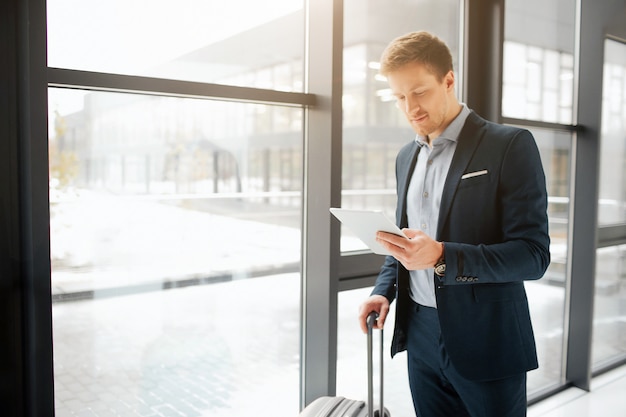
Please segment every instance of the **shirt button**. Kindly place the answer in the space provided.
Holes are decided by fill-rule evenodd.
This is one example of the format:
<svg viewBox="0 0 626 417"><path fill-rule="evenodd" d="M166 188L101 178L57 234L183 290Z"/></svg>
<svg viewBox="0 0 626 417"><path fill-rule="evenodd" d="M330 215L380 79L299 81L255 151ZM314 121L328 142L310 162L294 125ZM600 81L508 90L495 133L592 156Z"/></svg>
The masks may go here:
<svg viewBox="0 0 626 417"><path fill-rule="evenodd" d="M429 193L428 192L424 192L423 195L424 198L428 198L429 197Z"/></svg>
<svg viewBox="0 0 626 417"><path fill-rule="evenodd" d="M422 223L421 226L422 229L426 229L427 227L426 223Z"/></svg>
<svg viewBox="0 0 626 417"><path fill-rule="evenodd" d="M428 160L427 164L430 165L434 164L433 163L433 160L431 159L429 160Z"/></svg>

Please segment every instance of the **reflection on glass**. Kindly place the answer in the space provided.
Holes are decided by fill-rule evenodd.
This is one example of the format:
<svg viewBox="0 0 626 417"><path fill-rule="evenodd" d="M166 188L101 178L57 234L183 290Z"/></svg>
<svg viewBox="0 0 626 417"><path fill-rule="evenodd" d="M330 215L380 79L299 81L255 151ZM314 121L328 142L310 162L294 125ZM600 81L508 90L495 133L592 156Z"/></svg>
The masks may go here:
<svg viewBox="0 0 626 417"><path fill-rule="evenodd" d="M227 416L255 415L251 398L287 393L280 415L295 415L298 409L299 296L300 232L302 168L302 110L298 108L109 93L95 93L50 89L51 128L50 147L50 210L56 406L58 415L78 414L97 409L119 409L146 415L152 413Z"/></svg>
<svg viewBox="0 0 626 417"><path fill-rule="evenodd" d="M368 297L373 288L369 287L355 290L340 292L338 298L338 347L337 370L337 394L348 398L367 399L367 364L366 335L362 333L358 323L357 314L357 306ZM388 315L384 331L384 404L394 415L403 416L411 416L415 414L409 388L406 357L406 353L399 353L392 360L389 354L395 318L395 305ZM379 333L376 329L374 333L374 404L379 404L379 342Z"/></svg>
<svg viewBox="0 0 626 417"><path fill-rule="evenodd" d="M596 253L596 268L594 310L592 354L592 361L594 370L604 365L626 358L626 245L621 245L598 249Z"/></svg>
<svg viewBox="0 0 626 417"><path fill-rule="evenodd" d="M410 31L425 30L433 32L447 43L452 52L455 70L458 75L460 6L457 0L430 0L414 3L398 0L381 2L377 1L345 0L344 45L343 130L342 208L382 210L394 220L396 197L395 160L398 150L405 144L414 139L415 135L402 114L396 108L389 93L387 81L378 74L379 60L384 48L393 39ZM343 227L341 245L342 252L367 249L365 245Z"/></svg>
<svg viewBox="0 0 626 417"><path fill-rule="evenodd" d="M605 40L603 88L600 175L600 196L598 204L598 221L601 226L617 225L626 223L626 137L624 133L626 129L626 45L612 40ZM596 255L596 266L592 352L593 368L597 369L626 358L626 244L597 249Z"/></svg>
<svg viewBox="0 0 626 417"><path fill-rule="evenodd" d="M231 0L218 3L201 0L182 0L174 2L161 0L110 0L105 2L78 0L49 0L47 4L48 34L48 64L53 67L233 85L274 89L284 91L303 91L304 16L302 0L273 0L261 2L250 0Z"/></svg>
<svg viewBox="0 0 626 417"><path fill-rule="evenodd" d="M538 145L546 177L546 184L548 192L548 211L550 240L551 262L544 277L537 281L525 281L538 353L539 368L528 373L528 395L532 396L560 385L562 372L565 303L567 267L569 209L570 170L572 137L570 133L535 128L531 131Z"/></svg>
<svg viewBox="0 0 626 417"><path fill-rule="evenodd" d="M606 225L626 223L626 82L626 45L612 40L605 40L605 58L603 80L603 92L602 115L600 179L599 224Z"/></svg>
<svg viewBox="0 0 626 417"><path fill-rule="evenodd" d="M567 124L571 124L573 120L574 64L575 19L576 0L567 0L556 2L506 0L505 11L505 37L503 59L502 114L509 117Z"/></svg>

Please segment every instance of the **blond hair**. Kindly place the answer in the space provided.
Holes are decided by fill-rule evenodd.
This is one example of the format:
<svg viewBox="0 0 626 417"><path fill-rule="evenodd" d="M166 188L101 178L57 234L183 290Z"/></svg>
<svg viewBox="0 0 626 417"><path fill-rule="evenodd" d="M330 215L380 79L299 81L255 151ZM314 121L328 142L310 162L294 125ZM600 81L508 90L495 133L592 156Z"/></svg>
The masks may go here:
<svg viewBox="0 0 626 417"><path fill-rule="evenodd" d="M449 71L453 71L452 57L448 46L440 39L436 36L426 31L409 32L393 40L384 50L381 58L380 73L384 75L397 70L407 64L412 63L419 63L424 65L441 81Z"/></svg>

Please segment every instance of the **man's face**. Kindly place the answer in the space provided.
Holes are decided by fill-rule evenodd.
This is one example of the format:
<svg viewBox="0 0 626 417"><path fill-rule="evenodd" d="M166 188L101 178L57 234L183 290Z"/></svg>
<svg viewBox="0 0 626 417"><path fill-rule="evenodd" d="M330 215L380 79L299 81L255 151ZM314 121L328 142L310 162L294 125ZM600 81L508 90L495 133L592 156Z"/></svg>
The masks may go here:
<svg viewBox="0 0 626 417"><path fill-rule="evenodd" d="M428 136L431 141L441 134L456 115L451 113L454 108L454 76L451 70L440 83L437 77L420 63L410 63L398 69L387 74L387 79L393 94L396 98L398 107L405 115L415 132L421 136Z"/></svg>

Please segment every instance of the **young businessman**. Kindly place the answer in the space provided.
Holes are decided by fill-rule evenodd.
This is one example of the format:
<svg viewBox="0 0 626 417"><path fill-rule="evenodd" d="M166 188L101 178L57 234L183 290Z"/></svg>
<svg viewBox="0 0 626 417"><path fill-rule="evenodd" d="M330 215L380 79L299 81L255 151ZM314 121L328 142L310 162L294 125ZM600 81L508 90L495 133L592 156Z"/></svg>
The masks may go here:
<svg viewBox="0 0 626 417"><path fill-rule="evenodd" d="M381 72L387 79L399 107L416 133L416 139L401 149L396 160L397 194L396 222L410 239L379 232L377 238L393 254L385 259L372 294L360 307L359 320L365 332L365 318L370 311L379 312L378 327L382 329L392 301L396 300L396 320L391 355L407 349L409 382L416 414L420 417L501 417L526 416L526 372L538 366L535 343L523 281L541 279L550 261L545 177L536 143L529 131L486 121L458 101L455 95L455 79L450 51L440 39L426 32L413 32L392 40L382 55Z"/></svg>

